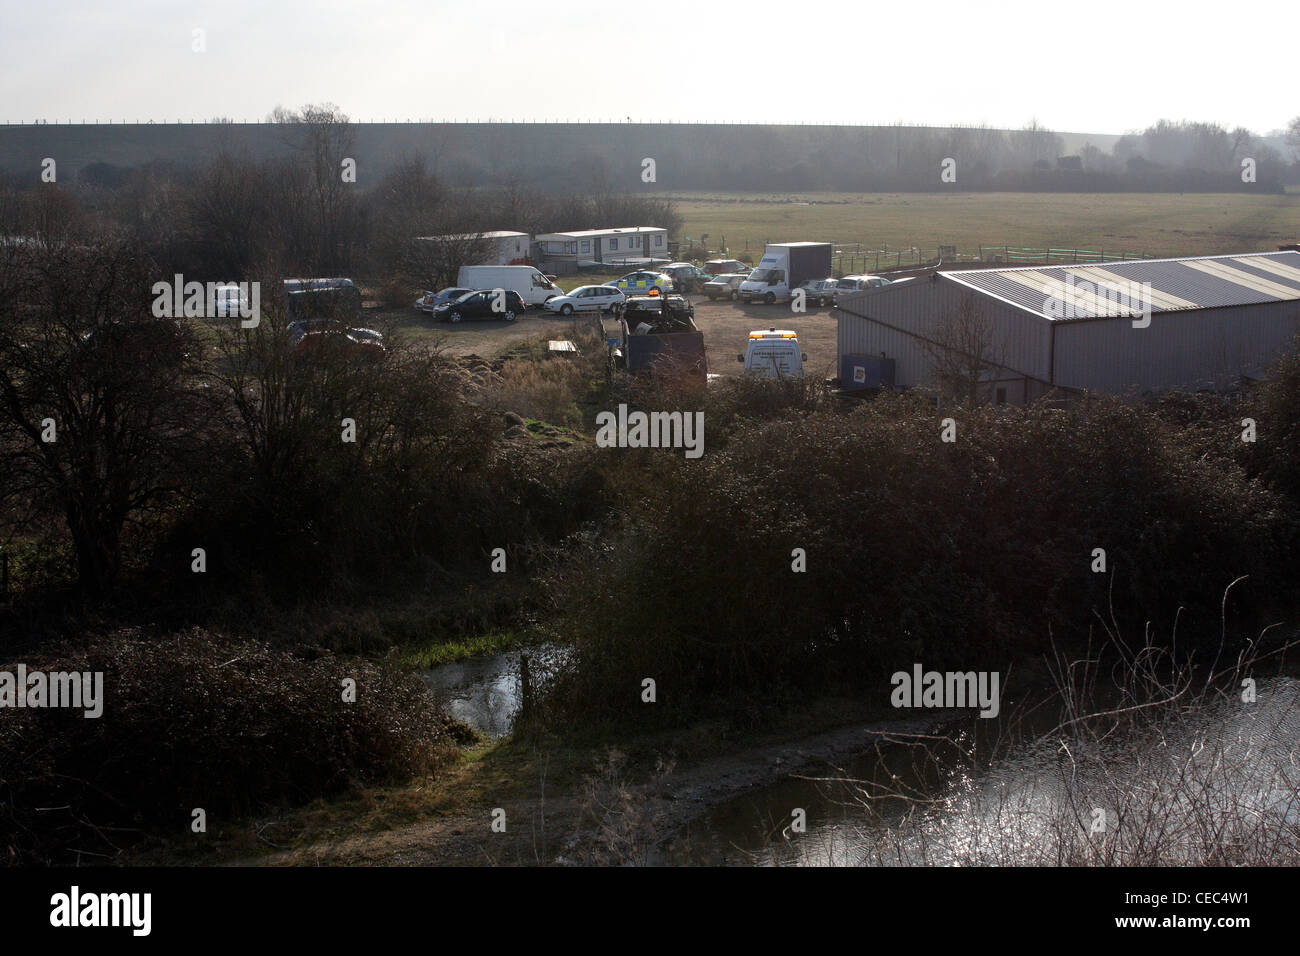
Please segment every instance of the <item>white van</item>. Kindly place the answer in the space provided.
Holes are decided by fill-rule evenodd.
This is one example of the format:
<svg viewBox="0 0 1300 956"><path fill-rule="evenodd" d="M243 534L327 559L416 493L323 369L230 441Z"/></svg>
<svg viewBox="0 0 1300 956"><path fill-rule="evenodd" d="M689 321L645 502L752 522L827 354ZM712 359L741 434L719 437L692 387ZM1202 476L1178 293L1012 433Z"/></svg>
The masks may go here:
<svg viewBox="0 0 1300 956"><path fill-rule="evenodd" d="M803 364L808 358L800 350L796 331L773 329L749 332L747 352L737 356L739 362L743 363L745 372L763 378L803 378Z"/></svg>
<svg viewBox="0 0 1300 956"><path fill-rule="evenodd" d="M516 291L526 307L540 307L549 299L565 294L563 290L534 267L525 265L474 265L461 267L456 285L474 290L501 289Z"/></svg>
<svg viewBox="0 0 1300 956"><path fill-rule="evenodd" d="M737 290L739 299L744 303L759 302L770 304L791 299L791 290L807 280L831 275L832 247L830 243L812 242L768 243L758 265Z"/></svg>

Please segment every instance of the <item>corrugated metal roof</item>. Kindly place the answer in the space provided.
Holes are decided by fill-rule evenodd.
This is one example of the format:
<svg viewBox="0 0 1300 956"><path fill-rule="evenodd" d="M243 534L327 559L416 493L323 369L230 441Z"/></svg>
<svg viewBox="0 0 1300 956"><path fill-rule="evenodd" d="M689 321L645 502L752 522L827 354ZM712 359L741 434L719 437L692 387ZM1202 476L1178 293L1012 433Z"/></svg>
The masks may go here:
<svg viewBox="0 0 1300 956"><path fill-rule="evenodd" d="M1300 252L1283 251L1266 253L1115 262L1092 265L1052 266L942 272L938 275L1053 321L1231 306L1300 300Z"/></svg>

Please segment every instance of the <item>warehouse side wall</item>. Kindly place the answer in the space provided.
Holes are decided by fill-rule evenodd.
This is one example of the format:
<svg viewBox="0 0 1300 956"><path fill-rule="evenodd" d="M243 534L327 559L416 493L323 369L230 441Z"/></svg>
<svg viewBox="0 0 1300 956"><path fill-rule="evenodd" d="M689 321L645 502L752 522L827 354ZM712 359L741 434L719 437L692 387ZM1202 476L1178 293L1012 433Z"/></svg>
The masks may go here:
<svg viewBox="0 0 1300 956"><path fill-rule="evenodd" d="M1300 323L1300 302L1291 301L1240 306L1155 313L1148 328L1135 328L1129 318L1058 323L1056 335L1055 381L1061 386L1111 393L1189 388L1223 389L1239 384L1241 377L1260 378L1280 355L1292 349Z"/></svg>
<svg viewBox="0 0 1300 956"><path fill-rule="evenodd" d="M964 296L972 296L979 303L980 320L993 326L996 357L1006 367L993 377L1018 384L1007 387L1007 401L1032 400L1042 390L1035 391L1035 382L1047 383L1051 337L1050 322L990 297L981 296L953 283L924 277L906 283L863 292L846 298L837 309L839 354L878 356L882 353L895 361L895 384L906 387L934 385L932 350L943 337L941 326L947 316L952 322L959 313Z"/></svg>

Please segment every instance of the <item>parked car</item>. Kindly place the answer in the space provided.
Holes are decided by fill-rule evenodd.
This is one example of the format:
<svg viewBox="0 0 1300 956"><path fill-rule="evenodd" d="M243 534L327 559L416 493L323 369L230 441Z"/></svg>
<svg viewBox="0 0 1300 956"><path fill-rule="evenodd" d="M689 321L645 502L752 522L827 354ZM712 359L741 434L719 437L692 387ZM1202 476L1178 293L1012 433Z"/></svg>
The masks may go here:
<svg viewBox="0 0 1300 956"><path fill-rule="evenodd" d="M283 281L288 316L293 319L331 318L350 323L360 315L362 304L361 292L349 278L314 278L310 279L289 279Z"/></svg>
<svg viewBox="0 0 1300 956"><path fill-rule="evenodd" d="M592 285L580 287L562 296L555 297L547 301L544 307L549 311L558 312L564 315L569 315L577 311L592 311L596 312L615 311L625 300L625 293L610 285Z"/></svg>
<svg viewBox="0 0 1300 956"><path fill-rule="evenodd" d="M296 320L289 323L286 330L290 345L295 345L306 335L328 332L339 332L348 334L363 340L382 344L383 334L373 329L352 326L332 319L317 318L305 320Z"/></svg>
<svg viewBox="0 0 1300 956"><path fill-rule="evenodd" d="M432 314L436 306L453 300L475 290L462 287L450 287L437 292L425 291L421 298L416 300L414 308L427 314Z"/></svg>
<svg viewBox="0 0 1300 956"><path fill-rule="evenodd" d="M739 286L747 277L749 273L733 273L715 276L703 285L702 292L711 300L723 298L737 299Z"/></svg>
<svg viewBox="0 0 1300 956"><path fill-rule="evenodd" d="M381 332L367 328L353 327L346 323L331 319L294 320L287 327L288 344L295 354L319 354L328 349L340 349L352 354L368 358L382 357L387 352Z"/></svg>
<svg viewBox="0 0 1300 956"><path fill-rule="evenodd" d="M846 295L866 289L878 287L890 284L890 280L878 276L866 275L852 275L843 277L837 281L834 294L837 301Z"/></svg>
<svg viewBox="0 0 1300 956"><path fill-rule="evenodd" d="M149 319L137 321L113 321L99 325L85 334L75 354L79 359L94 354L111 357L111 361L123 363L123 367L144 367L145 363L156 363L160 365L173 365L189 357L193 339L187 334L180 320L170 318Z"/></svg>
<svg viewBox="0 0 1300 956"><path fill-rule="evenodd" d="M644 293L651 289L658 288L663 295L673 290L673 280L671 276L660 272L638 271L628 274L609 284L623 292L629 294L633 292Z"/></svg>
<svg viewBox="0 0 1300 956"><path fill-rule="evenodd" d="M714 276L691 263L681 262L674 262L660 268L660 272L670 276L674 282L674 291L681 292L690 292L699 291L706 282Z"/></svg>
<svg viewBox="0 0 1300 956"><path fill-rule="evenodd" d="M837 286L837 280L830 278L823 279L810 279L802 283L797 287L804 290L806 304L813 304L820 307L833 304L835 291Z"/></svg>
<svg viewBox="0 0 1300 956"><path fill-rule="evenodd" d="M516 291L508 289L489 289L470 292L457 299L436 306L433 313L434 317L442 321L459 322L465 319L502 319L512 323L525 309L523 299ZM497 307L499 302L502 308Z"/></svg>
<svg viewBox="0 0 1300 956"><path fill-rule="evenodd" d="M707 261L703 265L704 271L712 275L717 276L728 274L743 273L747 276L753 270L751 265L736 259L716 259Z"/></svg>
<svg viewBox="0 0 1300 956"><path fill-rule="evenodd" d="M214 291L215 316L221 318L238 317L248 312L249 306L248 298L238 284L218 285Z"/></svg>
<svg viewBox="0 0 1300 956"><path fill-rule="evenodd" d="M388 350L381 342L357 336L350 330L330 329L308 332L298 339L293 348L295 355L318 355L334 350L342 351L346 354L367 359L375 359L382 358Z"/></svg>

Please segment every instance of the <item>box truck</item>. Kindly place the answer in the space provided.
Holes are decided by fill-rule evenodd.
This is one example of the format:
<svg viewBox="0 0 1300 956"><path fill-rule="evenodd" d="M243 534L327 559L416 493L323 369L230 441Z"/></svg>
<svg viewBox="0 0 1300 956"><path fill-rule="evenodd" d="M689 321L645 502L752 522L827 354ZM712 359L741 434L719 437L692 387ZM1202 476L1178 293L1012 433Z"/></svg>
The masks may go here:
<svg viewBox="0 0 1300 956"><path fill-rule="evenodd" d="M760 301L769 304L790 299L791 291L807 280L828 278L832 271L832 244L822 242L792 242L767 245L762 258L757 266L739 288L738 295L742 302Z"/></svg>
<svg viewBox="0 0 1300 956"><path fill-rule="evenodd" d="M540 307L551 298L562 295L564 291L534 267L525 265L467 265L460 268L457 282L458 286L476 290L490 290L498 288L515 291L527 307Z"/></svg>

